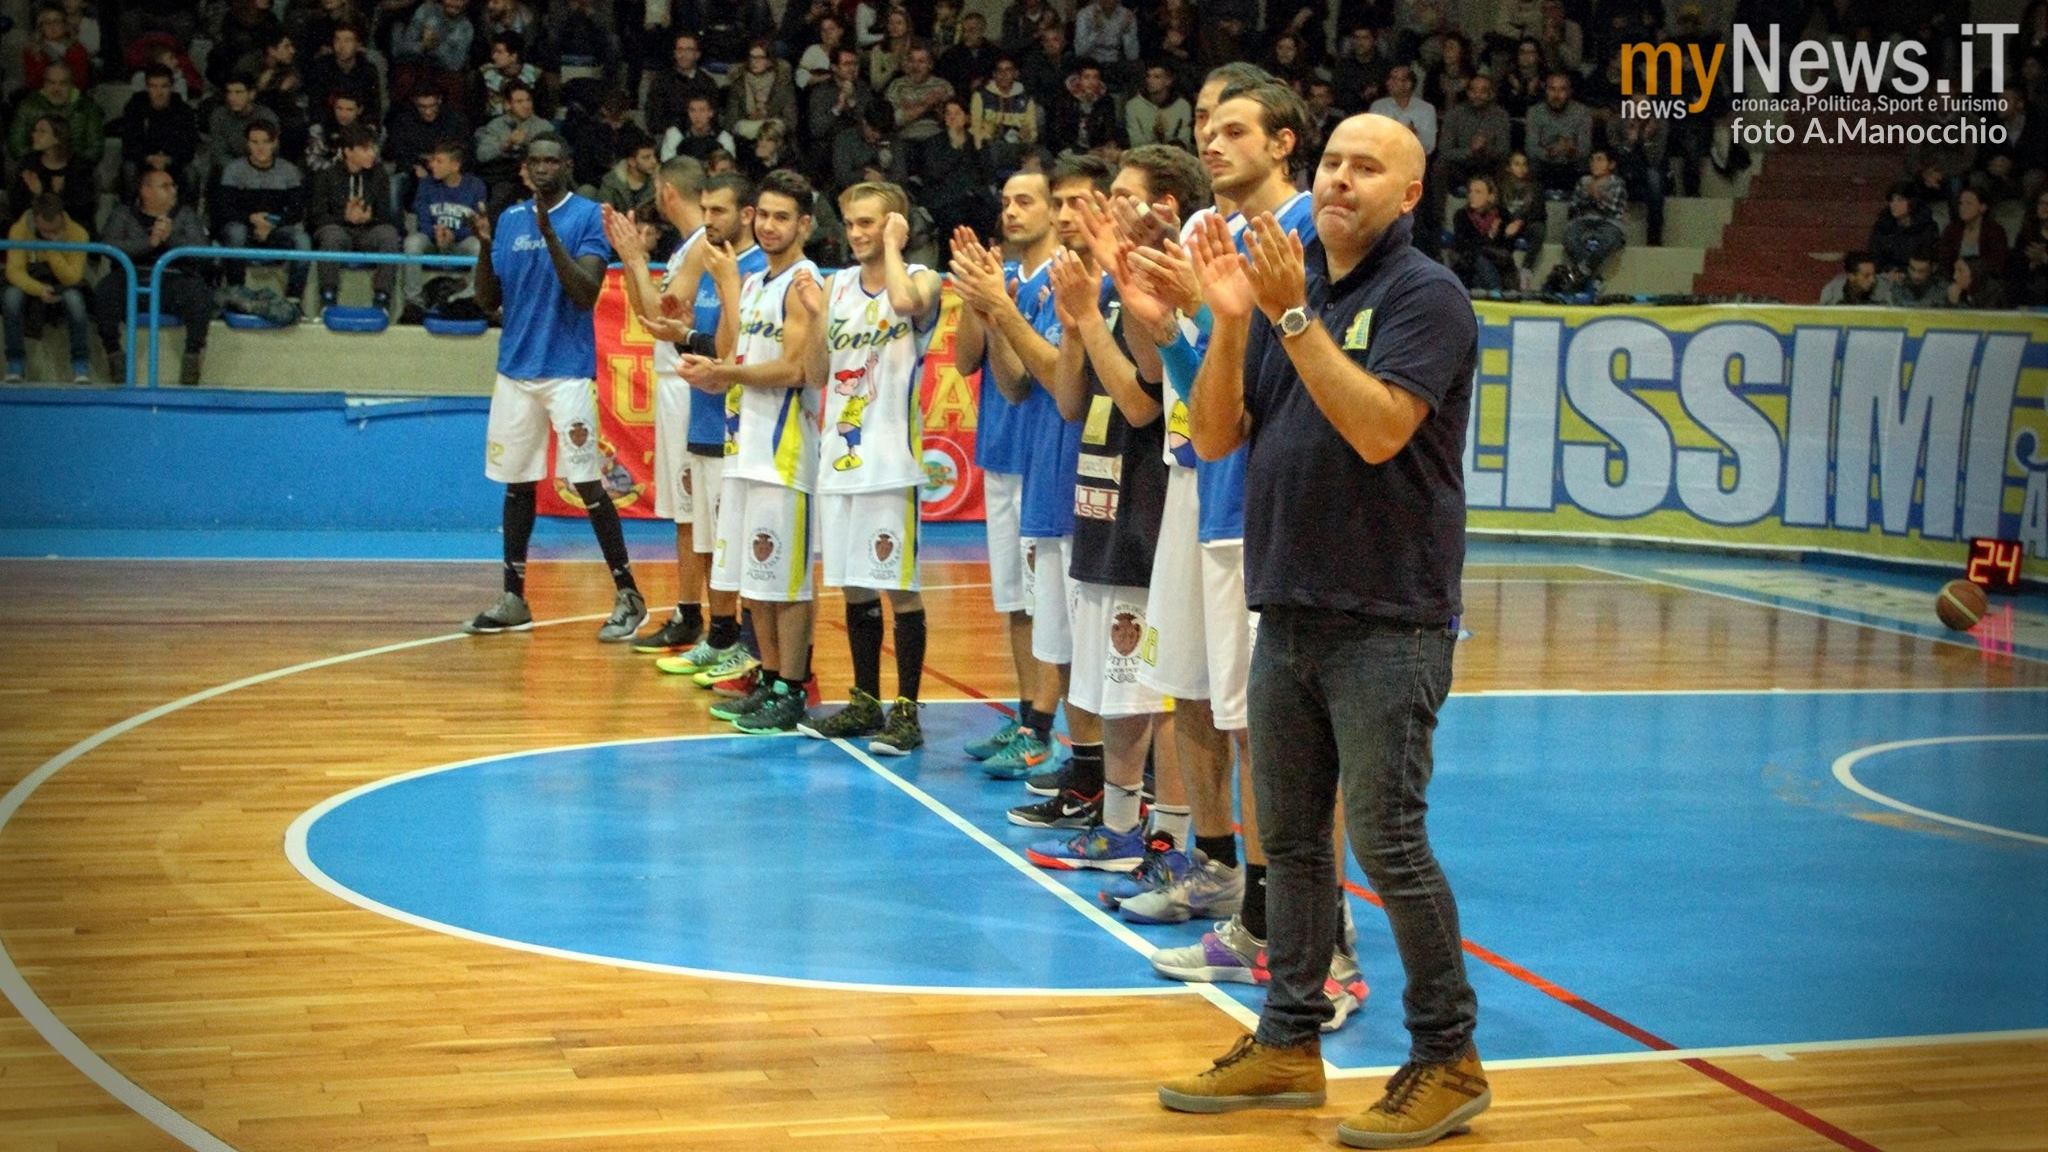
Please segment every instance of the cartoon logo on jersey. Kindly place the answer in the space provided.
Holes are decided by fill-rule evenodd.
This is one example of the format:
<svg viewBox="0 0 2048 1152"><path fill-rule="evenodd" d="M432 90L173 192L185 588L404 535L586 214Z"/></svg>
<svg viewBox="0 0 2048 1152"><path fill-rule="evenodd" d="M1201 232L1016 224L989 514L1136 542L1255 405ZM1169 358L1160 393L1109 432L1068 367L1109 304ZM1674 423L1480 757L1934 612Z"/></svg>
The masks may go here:
<svg viewBox="0 0 2048 1152"><path fill-rule="evenodd" d="M839 370L833 377L833 392L846 398L834 427L845 443L845 452L831 465L835 471L846 472L859 468L863 464L859 454L865 409L874 394L869 375L875 361L872 356L862 367Z"/></svg>
<svg viewBox="0 0 2048 1152"><path fill-rule="evenodd" d="M1176 396L1168 416L1165 439L1165 446L1180 466L1188 468L1196 468L1198 458L1192 446L1190 417L1186 403Z"/></svg>
<svg viewBox="0 0 2048 1152"><path fill-rule="evenodd" d="M754 533L751 542L751 551L756 563L766 564L772 561L779 552L780 544L775 534L769 531L764 530Z"/></svg>
<svg viewBox="0 0 2048 1152"><path fill-rule="evenodd" d="M724 411L725 421L724 455L729 456L737 455L738 450L737 440L740 424L740 412L743 386L735 385L728 388L725 397Z"/></svg>
<svg viewBox="0 0 2048 1152"><path fill-rule="evenodd" d="M894 533L884 530L876 533L871 542L870 548L872 556L878 565L887 566L899 551L899 540Z"/></svg>
<svg viewBox="0 0 2048 1152"><path fill-rule="evenodd" d="M1144 632L1144 625L1137 615L1130 611L1118 611L1113 618L1110 630L1111 644L1119 657L1130 658L1137 649Z"/></svg>

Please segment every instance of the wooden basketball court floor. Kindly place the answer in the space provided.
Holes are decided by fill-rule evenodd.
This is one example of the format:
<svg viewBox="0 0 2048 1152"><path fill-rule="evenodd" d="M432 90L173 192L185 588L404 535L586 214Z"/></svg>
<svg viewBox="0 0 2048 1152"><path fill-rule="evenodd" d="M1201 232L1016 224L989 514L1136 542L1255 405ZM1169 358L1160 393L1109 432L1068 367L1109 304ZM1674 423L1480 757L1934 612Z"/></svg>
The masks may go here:
<svg viewBox="0 0 2048 1152"><path fill-rule="evenodd" d="M294 823L333 797L394 776L473 760L723 731L704 711L710 697L591 637L610 590L600 566L575 559L535 564L532 635L468 639L452 628L487 599L496 565L464 562L0 561L0 1149L1304 1149L1331 1146L1335 1121L1369 1101L1383 1072L1369 1057L1345 1065L1321 1111L1201 1118L1163 1112L1152 1096L1160 1080L1218 1056L1238 1033L1255 998L1158 993L1160 988L877 991L832 982L683 975L672 968L505 946L372 911L314 883L287 857ZM1440 846L1465 904L1482 1016L1513 1017L1509 988L1606 1039L1542 1055L1542 1038L1510 1036L1491 1062L1496 1105L1467 1134L1441 1146L1529 1151L2048 1149L2048 1016L2000 989L2048 987L2041 824L2048 667L2028 641L2039 597L2021 606L2015 644L1949 639L1886 611L1884 587L1911 592L1915 581L1853 572L1802 591L1773 584L1770 563L1555 550L1474 549L1453 708L1540 706L1504 732L1539 751L1556 726L1612 729L1677 766L1737 736L1654 702L1841 695L1903 714L1929 700L1937 733L2005 715L1970 747L2008 748L2005 758L1958 760L1985 774L1977 791L1887 807L1788 771L1756 771L1800 817L1889 838L1905 873L1920 852L1976 852L1972 885L1880 877L1915 916L1940 916L1998 894L1984 917L2022 946L1902 985L1847 981L1877 1023L1828 1021L1831 981L1787 988L1730 1040L1712 1027L1721 966L1742 966L1696 935L1714 914L1615 948L1611 963L1545 939L1601 938L1598 917L1636 915L1657 893L1531 902L1515 876L1546 844L1526 840L1490 856L1461 856L1458 822L1511 780L1456 784L1444 751L1435 799ZM928 564L931 701L1010 697L1005 643L971 558ZM1750 969L1819 970L1884 955L1836 931L1765 843L1717 845L1735 877L1715 891L1785 893L1776 931ZM946 808L946 797L994 789L941 742L889 768ZM1347 1033L1370 1055L1400 1050L1398 977L1370 963L1376 993ZM1937 1034L1850 1034L1882 1026L1884 1004L1942 1000L1974 1022ZM1555 826L1555 845L1586 838L1599 800L1665 782L1562 775L1589 818ZM822 602L817 665L829 696L849 679L835 599ZM755 788L750 767L811 742L752 741L721 770ZM1617 984L1655 1020L1704 1021L1691 1036L1666 1034L1586 985ZM986 705L933 705L934 729L978 730L997 720ZM782 876L808 847L798 835L761 846L763 876ZM715 880L732 906L747 906L744 864ZM1634 829L1650 860L1679 834L1672 827ZM668 591L657 550L641 569L655 600ZM728 824L713 790L694 814L706 828ZM1355 900L1364 954L1385 948ZM853 760L800 771L868 776Z"/></svg>

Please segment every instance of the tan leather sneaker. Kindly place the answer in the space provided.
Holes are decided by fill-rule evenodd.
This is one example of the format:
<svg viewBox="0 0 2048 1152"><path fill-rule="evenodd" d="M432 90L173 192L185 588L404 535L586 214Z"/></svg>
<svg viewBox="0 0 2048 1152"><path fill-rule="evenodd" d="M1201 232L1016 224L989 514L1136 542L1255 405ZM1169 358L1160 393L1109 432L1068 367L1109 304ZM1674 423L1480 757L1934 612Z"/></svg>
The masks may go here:
<svg viewBox="0 0 2048 1152"><path fill-rule="evenodd" d="M1164 1107L1181 1112L1217 1113L1256 1108L1316 1108L1325 1101L1325 1076L1318 1042L1292 1047L1272 1047L1260 1044L1251 1035L1240 1038L1228 1053L1199 1075L1161 1085L1157 1092Z"/></svg>
<svg viewBox="0 0 2048 1152"><path fill-rule="evenodd" d="M1469 1048L1456 1062L1445 1064L1406 1064L1388 1081L1383 1097L1368 1109L1341 1122L1336 1133L1346 1146L1375 1149L1421 1148L1445 1136L1465 1131L1468 1122L1491 1105L1491 1093L1475 1048Z"/></svg>

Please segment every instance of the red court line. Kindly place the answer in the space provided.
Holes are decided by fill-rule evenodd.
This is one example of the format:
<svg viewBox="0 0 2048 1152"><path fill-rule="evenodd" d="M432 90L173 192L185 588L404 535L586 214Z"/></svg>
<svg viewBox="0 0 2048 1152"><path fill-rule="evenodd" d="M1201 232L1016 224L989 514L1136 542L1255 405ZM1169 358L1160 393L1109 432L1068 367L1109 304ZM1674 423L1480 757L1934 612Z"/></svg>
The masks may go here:
<svg viewBox="0 0 2048 1152"><path fill-rule="evenodd" d="M1677 1051L1679 1046L1591 1002L1561 986L1467 939L1462 941L1464 952L1654 1051ZM1703 1058L1683 1058L1678 1062L1852 1152L1882 1152L1875 1146L1779 1096ZM1376 893L1348 879L1343 883L1346 891L1378 907L1385 907Z"/></svg>

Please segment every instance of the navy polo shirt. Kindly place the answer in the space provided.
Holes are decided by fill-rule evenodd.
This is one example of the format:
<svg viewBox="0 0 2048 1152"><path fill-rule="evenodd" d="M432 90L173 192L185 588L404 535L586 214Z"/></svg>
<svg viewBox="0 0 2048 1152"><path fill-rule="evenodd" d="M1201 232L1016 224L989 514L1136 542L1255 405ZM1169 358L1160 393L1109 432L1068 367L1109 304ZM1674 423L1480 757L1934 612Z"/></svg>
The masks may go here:
<svg viewBox="0 0 2048 1152"><path fill-rule="evenodd" d="M1402 450L1385 464L1369 465L1337 432L1304 385L1278 334L1260 313L1254 315L1246 354L1245 404L1252 421L1246 487L1245 580L1249 607L1290 606L1333 610L1427 626L1442 626L1461 613L1460 576L1466 546L1462 461L1477 353L1477 325L1468 294L1454 274L1412 247L1412 217L1403 215L1381 236L1358 267L1340 281L1330 282L1324 245L1318 240L1306 250L1307 307L1352 360L1385 384L1419 395L1431 411Z"/></svg>

